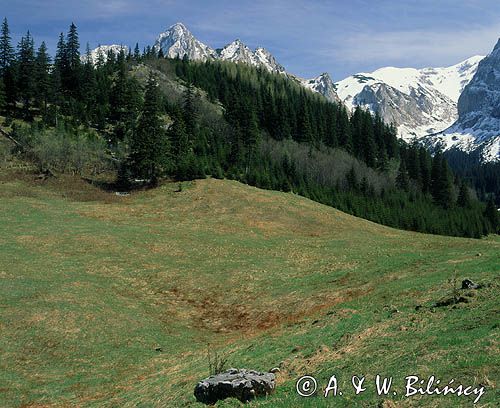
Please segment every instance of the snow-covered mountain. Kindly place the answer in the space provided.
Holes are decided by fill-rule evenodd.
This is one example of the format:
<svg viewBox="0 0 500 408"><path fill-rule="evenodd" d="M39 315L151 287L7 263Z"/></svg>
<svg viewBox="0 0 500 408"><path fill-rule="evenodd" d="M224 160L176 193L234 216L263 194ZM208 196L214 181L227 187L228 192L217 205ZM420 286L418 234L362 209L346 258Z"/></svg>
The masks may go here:
<svg viewBox="0 0 500 408"><path fill-rule="evenodd" d="M446 150L455 147L468 152L481 149L483 160L497 160L500 140L500 69L500 47L499 43L488 57L475 56L449 67L415 69L387 67L379 69L371 73L358 73L334 84L327 72L311 79L303 79L286 71L270 52L261 47L252 50L238 39L217 50L201 42L181 23L176 23L158 36L154 48L158 53L160 49L166 57L173 58L177 57L203 61L210 60L225 60L264 68L270 72L282 74L306 88L321 95L333 102L342 102L350 109L361 106L381 115L385 122L397 124L399 136L406 140L417 138L429 146L439 146ZM98 56L101 52L105 58L110 50L117 54L126 47L115 45L97 47L91 54L94 63Z"/></svg>
<svg viewBox="0 0 500 408"><path fill-rule="evenodd" d="M109 52L113 52L113 54L118 55L123 50L127 54L129 50L127 46L112 44L114 45L101 45L96 48L90 52L90 59L93 64L97 63L100 55L102 56L104 63L107 60ZM82 62L86 62L87 58L87 54L81 56Z"/></svg>
<svg viewBox="0 0 500 408"><path fill-rule="evenodd" d="M248 64L256 67L260 67L264 68L270 72L283 74L298 82L305 87L313 91L321 94L331 101L339 101L333 82L328 74L322 74L316 78L310 80L301 78L287 72L283 66L277 62L274 56L264 48L259 47L254 50L251 49L238 39L228 44L220 49L215 50L197 40L185 26L181 23L176 23L158 36L154 48L157 52L161 49L165 56L171 58L188 56L186 57L192 60L199 60L203 61L216 59Z"/></svg>
<svg viewBox="0 0 500 408"><path fill-rule="evenodd" d="M367 108L374 113L378 112L386 122L394 122L398 127L399 135L404 139L420 138L429 134L440 132L453 124L458 117L457 104L458 99L463 89L472 78L476 71L479 63L484 57L476 56L450 67L417 69L388 67L379 69L371 73L362 73L351 76L335 84L340 98L350 110L357 106Z"/></svg>
<svg viewBox="0 0 500 408"><path fill-rule="evenodd" d="M245 63L254 66L264 68L271 72L280 73L284 73L285 71L284 67L278 63L272 54L264 48L260 47L257 48L253 51L240 40L238 39L218 50L217 52L219 59L240 63Z"/></svg>
<svg viewBox="0 0 500 408"><path fill-rule="evenodd" d="M176 23L167 30L159 35L154 46L155 51L157 52L161 49L163 53L166 57L173 58L177 57L182 58L186 56L191 60L199 60L204 61L210 59L215 59L218 57L216 51L196 39L186 27L181 23Z"/></svg>
<svg viewBox="0 0 500 408"><path fill-rule="evenodd" d="M477 151L483 161L500 161L500 38L492 52L478 64L477 71L472 79L465 87L458 100L458 120L449 128L443 132L426 138L427 143L445 149L456 148L468 152Z"/></svg>
<svg viewBox="0 0 500 408"><path fill-rule="evenodd" d="M308 79L297 78L304 87L321 94L327 99L333 102L341 102L339 97L336 91L336 87L331 78L329 74L325 72L320 75L316 78Z"/></svg>

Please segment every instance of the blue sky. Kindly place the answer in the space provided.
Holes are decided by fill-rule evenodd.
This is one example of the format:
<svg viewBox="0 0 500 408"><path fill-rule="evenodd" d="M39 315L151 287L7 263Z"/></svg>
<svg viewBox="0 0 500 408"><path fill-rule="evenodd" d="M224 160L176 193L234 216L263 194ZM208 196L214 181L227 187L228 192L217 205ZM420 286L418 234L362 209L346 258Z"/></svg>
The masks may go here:
<svg viewBox="0 0 500 408"><path fill-rule="evenodd" d="M82 49L87 41L92 46L114 43L133 46L137 41L142 46L153 43L158 33L177 21L184 22L198 39L216 49L238 37L250 47L265 46L291 72L306 77L311 77L327 70L336 81L356 72L371 71L382 66L417 67L451 65L473 55L486 54L492 49L500 35L500 0L329 0L254 0L250 1L146 0L141 1L123 0L0 0L0 17L7 16L15 41L30 28L38 44L44 39L53 51L59 32L66 31L72 20L78 25Z"/></svg>

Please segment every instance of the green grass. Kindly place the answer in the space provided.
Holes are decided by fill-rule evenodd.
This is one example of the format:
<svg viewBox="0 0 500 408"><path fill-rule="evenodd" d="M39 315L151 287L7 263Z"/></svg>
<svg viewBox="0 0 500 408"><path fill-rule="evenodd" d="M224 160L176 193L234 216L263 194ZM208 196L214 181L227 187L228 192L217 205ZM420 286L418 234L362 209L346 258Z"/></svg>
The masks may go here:
<svg viewBox="0 0 500 408"><path fill-rule="evenodd" d="M195 383L208 374L207 344L222 353L230 353L229 365L264 370L281 365L276 394L248 405L259 407L330 407L334 401L317 397L302 399L295 394L295 380L303 374L315 375L323 387L331 375L336 374L346 392L335 400L336 406L373 406L383 402L371 389L356 397L348 387L351 375L366 375L370 382L376 374L394 376L396 390L402 390L405 375L438 376L445 384L453 377L458 383L486 385L486 392L478 406L496 406L500 400L496 387L499 377L499 307L500 237L477 240L441 237L394 230L340 212L294 195L261 190L230 181L208 180L185 183L181 193L174 184L120 198L100 191L73 178L44 182L2 174L0 186L0 407L171 407L198 406L192 394ZM402 398L385 396L384 406L472 406L472 398L440 397ZM469 278L489 286L470 293L469 303L432 309L433 303L452 294L454 279ZM241 406L240 402L229 400L217 404L221 407Z"/></svg>

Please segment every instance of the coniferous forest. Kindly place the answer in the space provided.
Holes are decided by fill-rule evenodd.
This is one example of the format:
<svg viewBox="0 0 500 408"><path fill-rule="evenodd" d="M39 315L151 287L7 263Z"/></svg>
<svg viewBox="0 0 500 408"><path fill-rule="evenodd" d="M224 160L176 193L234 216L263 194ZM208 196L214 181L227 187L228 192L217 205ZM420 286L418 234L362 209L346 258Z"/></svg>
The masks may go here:
<svg viewBox="0 0 500 408"><path fill-rule="evenodd" d="M466 172L453 172L444 155L438 151L433 157L418 143L408 144L396 138L396 127L359 108L350 113L343 105L329 102L321 96L303 88L291 78L246 65L216 61L200 62L166 58L149 46L141 50L138 45L130 50L93 57L88 46L83 55L76 25L71 24L67 33L60 35L54 57L50 55L44 42L38 45L28 31L16 46L12 43L8 23L4 19L0 36L0 110L2 135L12 140L9 148L0 152L0 161L19 156L34 163L41 172L64 172L93 177L103 173L116 175L116 187L123 190L156 185L163 179L182 181L205 177L230 178L259 187L296 193L363 218L394 227L437 234L476 237L499 231L499 222L495 204L498 180L490 180L488 169L478 166L474 179Z"/></svg>

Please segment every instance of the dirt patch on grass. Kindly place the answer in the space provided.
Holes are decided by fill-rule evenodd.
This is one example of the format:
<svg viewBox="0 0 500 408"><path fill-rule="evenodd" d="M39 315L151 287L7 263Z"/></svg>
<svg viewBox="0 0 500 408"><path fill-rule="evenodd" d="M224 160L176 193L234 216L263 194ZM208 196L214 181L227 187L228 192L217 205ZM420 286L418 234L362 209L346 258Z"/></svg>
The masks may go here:
<svg viewBox="0 0 500 408"><path fill-rule="evenodd" d="M235 333L253 336L280 326L293 324L299 322L308 317L321 314L326 310L343 303L365 296L373 290L371 287L365 286L360 288L346 289L332 293L325 293L306 299L299 303L294 295L272 300L261 299L260 302L252 299L252 295L242 296L240 303L229 303L224 300L224 291L218 292L206 293L199 299L192 294L186 295L177 288L170 293L189 305L191 309L190 318L198 328L215 333Z"/></svg>
<svg viewBox="0 0 500 408"><path fill-rule="evenodd" d="M75 175L59 174L54 177L43 178L31 167L21 169L1 169L0 174L0 184L16 183L15 188L8 189L0 189L0 196L11 195L9 196L39 197L44 191L35 189L42 186L46 191L54 193L61 197L74 201L85 202L95 201L107 203L123 202L128 197L119 197L115 195L113 191L107 191L99 187L105 180L111 180L112 175L102 175L95 185L79 176Z"/></svg>

